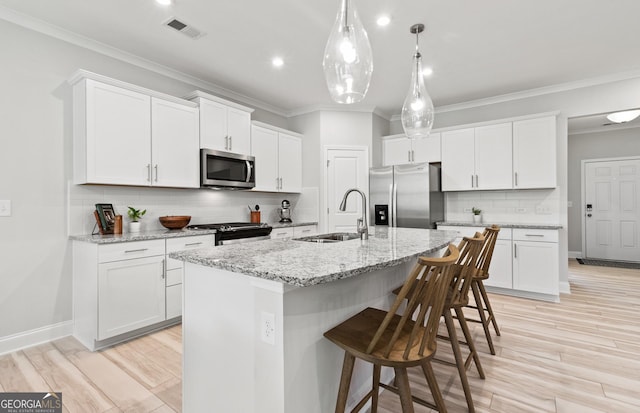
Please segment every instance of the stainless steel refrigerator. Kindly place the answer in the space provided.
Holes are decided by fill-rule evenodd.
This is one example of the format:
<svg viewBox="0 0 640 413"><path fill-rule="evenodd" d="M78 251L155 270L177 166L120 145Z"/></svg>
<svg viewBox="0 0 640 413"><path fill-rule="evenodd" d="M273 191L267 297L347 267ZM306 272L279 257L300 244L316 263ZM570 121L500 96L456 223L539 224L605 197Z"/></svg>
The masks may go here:
<svg viewBox="0 0 640 413"><path fill-rule="evenodd" d="M436 228L435 223L444 220L444 196L441 190L441 173L439 164L419 163L376 168L370 168L369 182L370 188L369 195L370 215L372 223L376 225L386 225L399 227L420 228Z"/></svg>

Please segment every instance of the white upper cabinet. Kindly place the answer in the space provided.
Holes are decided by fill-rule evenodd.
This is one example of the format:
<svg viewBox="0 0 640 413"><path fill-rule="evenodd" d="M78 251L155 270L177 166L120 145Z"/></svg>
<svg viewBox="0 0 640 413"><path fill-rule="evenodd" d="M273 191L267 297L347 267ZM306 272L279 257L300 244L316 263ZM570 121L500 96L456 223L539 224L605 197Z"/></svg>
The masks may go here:
<svg viewBox="0 0 640 413"><path fill-rule="evenodd" d="M81 70L71 81L73 85L74 124L74 184L102 184L146 186L199 187L198 160L198 113L196 105L190 102Z"/></svg>
<svg viewBox="0 0 640 413"><path fill-rule="evenodd" d="M256 185L254 190L260 191L297 193L302 191L302 137L298 134L258 122L252 122L251 155L255 157L255 163Z"/></svg>
<svg viewBox="0 0 640 413"><path fill-rule="evenodd" d="M190 107L156 98L152 98L152 152L151 157L153 164L153 185L168 187L199 187L199 113L197 108Z"/></svg>
<svg viewBox="0 0 640 413"><path fill-rule="evenodd" d="M185 98L198 103L200 110L200 147L205 148L248 155L251 150L251 115L253 109L240 105L200 91L196 91Z"/></svg>
<svg viewBox="0 0 640 413"><path fill-rule="evenodd" d="M512 180L511 176L512 168L512 125L511 122L479 127L475 128L475 174L476 176L475 189L483 189L487 190L496 189L508 189L512 188Z"/></svg>
<svg viewBox="0 0 640 413"><path fill-rule="evenodd" d="M410 163L427 162L440 162L440 133L432 133L428 138L411 140L404 135L394 135L382 138L383 164L385 166Z"/></svg>
<svg viewBox="0 0 640 413"><path fill-rule="evenodd" d="M442 186L444 191L490 190L548 188L556 187L556 116L544 117L497 123L470 128L464 128L442 132L441 146L442 162Z"/></svg>
<svg viewBox="0 0 640 413"><path fill-rule="evenodd" d="M473 128L468 128L444 132L442 134L442 187L443 191L453 191L470 190L475 188L475 133Z"/></svg>
<svg viewBox="0 0 640 413"><path fill-rule="evenodd" d="M513 156L514 188L518 189L525 188L553 188L557 187L556 166L556 116L548 116L542 118L532 119L513 122Z"/></svg>

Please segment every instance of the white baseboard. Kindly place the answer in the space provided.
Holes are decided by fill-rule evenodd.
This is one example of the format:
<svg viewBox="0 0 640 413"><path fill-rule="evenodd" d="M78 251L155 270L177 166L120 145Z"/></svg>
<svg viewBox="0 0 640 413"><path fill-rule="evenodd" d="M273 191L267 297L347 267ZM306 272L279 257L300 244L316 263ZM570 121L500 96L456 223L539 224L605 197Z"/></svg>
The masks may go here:
<svg viewBox="0 0 640 413"><path fill-rule="evenodd" d="M64 322L59 323L27 331L4 337L0 337L0 355L9 353L40 344L54 340L71 335L73 332L73 321L69 320Z"/></svg>
<svg viewBox="0 0 640 413"><path fill-rule="evenodd" d="M582 258L582 252L580 251L568 251L568 258L572 258L574 259L578 258Z"/></svg>
<svg viewBox="0 0 640 413"><path fill-rule="evenodd" d="M570 285L568 281L561 281L559 284L559 292L565 294L571 294L571 292Z"/></svg>

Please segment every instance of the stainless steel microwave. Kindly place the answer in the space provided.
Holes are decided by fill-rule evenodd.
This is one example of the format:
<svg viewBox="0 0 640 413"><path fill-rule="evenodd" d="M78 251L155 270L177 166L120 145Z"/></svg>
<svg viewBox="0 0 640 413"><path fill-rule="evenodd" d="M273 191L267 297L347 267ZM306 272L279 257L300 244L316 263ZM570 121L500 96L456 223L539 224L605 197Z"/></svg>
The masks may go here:
<svg viewBox="0 0 640 413"><path fill-rule="evenodd" d="M201 166L201 187L209 187L235 189L252 189L255 185L255 158L252 156L232 153L208 149L200 149L201 156L200 160Z"/></svg>

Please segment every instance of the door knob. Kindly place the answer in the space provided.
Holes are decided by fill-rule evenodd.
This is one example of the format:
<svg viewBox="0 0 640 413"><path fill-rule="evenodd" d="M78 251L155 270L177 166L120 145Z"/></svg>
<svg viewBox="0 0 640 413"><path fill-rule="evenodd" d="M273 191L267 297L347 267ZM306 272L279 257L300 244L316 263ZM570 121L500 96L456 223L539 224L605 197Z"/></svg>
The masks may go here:
<svg viewBox="0 0 640 413"><path fill-rule="evenodd" d="M592 217L592 215L593 214L589 213L588 212L587 217Z"/></svg>

